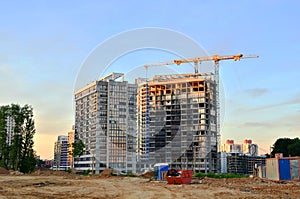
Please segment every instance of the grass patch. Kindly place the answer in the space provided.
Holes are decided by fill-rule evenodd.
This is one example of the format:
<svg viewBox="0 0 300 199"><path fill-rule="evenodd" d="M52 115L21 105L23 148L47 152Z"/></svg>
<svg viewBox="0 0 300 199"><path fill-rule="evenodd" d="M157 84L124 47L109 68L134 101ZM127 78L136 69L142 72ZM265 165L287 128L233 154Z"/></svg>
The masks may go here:
<svg viewBox="0 0 300 199"><path fill-rule="evenodd" d="M213 178L220 178L218 179L225 178L246 178L250 177L247 175L243 175L230 173L226 174L210 173L204 174L206 173L198 173L194 175L195 177L202 178L206 177Z"/></svg>

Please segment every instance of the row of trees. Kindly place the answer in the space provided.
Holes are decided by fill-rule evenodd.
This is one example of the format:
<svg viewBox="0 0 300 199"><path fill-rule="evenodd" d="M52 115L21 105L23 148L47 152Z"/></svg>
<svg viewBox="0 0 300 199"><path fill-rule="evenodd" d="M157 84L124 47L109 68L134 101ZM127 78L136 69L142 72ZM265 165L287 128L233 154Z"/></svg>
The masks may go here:
<svg viewBox="0 0 300 199"><path fill-rule="evenodd" d="M17 104L13 104L9 105L0 107L0 167L3 167L7 169L17 170L26 173L33 171L36 163L35 157L35 153L33 149L34 142L33 137L35 133L35 128L33 116L33 108L28 105L21 106ZM7 124L9 117L13 123L12 128L13 126L12 133L8 134ZM9 141L9 137L11 137L11 142Z"/></svg>
<svg viewBox="0 0 300 199"><path fill-rule="evenodd" d="M273 149L271 153L271 156L274 157L276 153L282 153L284 157L295 156L300 156L300 139L298 138L291 139L289 138L281 138L277 139L273 146Z"/></svg>

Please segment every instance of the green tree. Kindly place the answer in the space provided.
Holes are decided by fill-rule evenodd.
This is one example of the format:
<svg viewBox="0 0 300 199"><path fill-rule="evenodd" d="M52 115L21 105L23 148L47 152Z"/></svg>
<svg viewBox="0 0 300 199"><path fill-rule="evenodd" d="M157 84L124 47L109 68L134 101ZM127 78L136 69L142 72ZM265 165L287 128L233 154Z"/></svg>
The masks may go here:
<svg viewBox="0 0 300 199"><path fill-rule="evenodd" d="M273 149L271 153L272 157L274 157L276 153L282 153L284 157L293 156L300 156L300 142L299 138L292 139L288 138L281 138L277 139L273 146Z"/></svg>
<svg viewBox="0 0 300 199"><path fill-rule="evenodd" d="M23 130L23 136L21 150L21 155L20 171L26 173L33 171L36 162L35 159L35 155L33 149L34 142L33 141L33 137L35 133L34 121L33 120L31 117L32 116L27 116L24 123L25 123Z"/></svg>
<svg viewBox="0 0 300 199"><path fill-rule="evenodd" d="M0 165L8 169L19 170L26 173L34 170L35 164L35 155L33 149L33 138L35 131L33 116L33 110L31 106L27 105L22 107L16 104L12 104L9 106L4 106L0 107ZM11 117L14 122L13 135L12 142L10 143L8 142L7 127L7 119Z"/></svg>
<svg viewBox="0 0 300 199"><path fill-rule="evenodd" d="M300 156L300 142L299 138L295 138L294 140L293 138L293 143L289 145L288 144L288 149L289 155L294 156Z"/></svg>
<svg viewBox="0 0 300 199"><path fill-rule="evenodd" d="M78 139L80 140L76 140L73 144L72 142L72 148L73 146L71 153L71 154L75 160L75 157L80 157L83 153L85 149L85 146L82 140Z"/></svg>
<svg viewBox="0 0 300 199"><path fill-rule="evenodd" d="M84 142L83 144L82 140L77 140L79 141L74 141L76 142L72 143L73 151L72 149L73 156L78 156L82 155L83 152L85 148Z"/></svg>
<svg viewBox="0 0 300 199"><path fill-rule="evenodd" d="M22 127L24 120L24 116L22 112L22 107L19 105L15 104L11 104L7 112L9 117L13 118L15 124L14 125L14 133L11 145L9 147L10 152L9 156L8 165L8 169L18 170L19 168L21 156L21 150L22 136L23 132L22 131Z"/></svg>

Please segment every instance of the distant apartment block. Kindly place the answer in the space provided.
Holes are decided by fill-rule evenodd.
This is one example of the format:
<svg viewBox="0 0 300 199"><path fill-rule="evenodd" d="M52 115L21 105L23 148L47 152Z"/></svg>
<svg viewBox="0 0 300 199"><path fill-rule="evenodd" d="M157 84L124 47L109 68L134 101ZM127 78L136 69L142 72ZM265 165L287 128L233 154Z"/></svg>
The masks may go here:
<svg viewBox="0 0 300 199"><path fill-rule="evenodd" d="M7 132L6 142L9 146L11 145L15 134L14 132L15 122L14 118L10 116L7 116L6 121L6 134Z"/></svg>
<svg viewBox="0 0 300 199"><path fill-rule="evenodd" d="M258 156L258 146L257 144L253 144L252 141L253 140L249 140L245 139L242 145L242 152L245 154L252 156Z"/></svg>
<svg viewBox="0 0 300 199"><path fill-rule="evenodd" d="M234 140L229 140L229 139L221 146L221 150L222 152L233 153L242 153L249 156L249 155L254 156L258 156L258 145L252 143L252 140L249 140L245 139L243 143L244 144L236 144L235 145Z"/></svg>
<svg viewBox="0 0 300 199"><path fill-rule="evenodd" d="M73 156L72 154L73 148L72 144L74 143L75 134L74 136L75 132L74 129L68 132L68 152L69 150L68 157L68 166L71 168L73 168Z"/></svg>
<svg viewBox="0 0 300 199"><path fill-rule="evenodd" d="M223 152L232 153L241 153L242 151L242 146L240 144L236 144L235 145L234 140L226 140L225 145L224 143L221 147L221 151Z"/></svg>
<svg viewBox="0 0 300 199"><path fill-rule="evenodd" d="M169 163L173 168L192 169L197 172L217 172L217 155L218 143L216 99L216 86L213 73L204 73L202 74L187 74L165 75L158 75L146 82L140 79L136 80L138 84L137 109L137 167L140 172L152 168L155 163Z"/></svg>
<svg viewBox="0 0 300 199"><path fill-rule="evenodd" d="M254 174L255 166L264 165L266 157L264 156L258 156L258 145L252 143L252 140L249 140L245 139L243 143L244 144L236 144L235 145L234 140L226 140L225 144L222 145L220 155L220 167L221 165L220 171L221 173L225 173L248 174Z"/></svg>
<svg viewBox="0 0 300 199"><path fill-rule="evenodd" d="M62 136L58 136L58 138L56 142L55 141L54 150L54 155L53 170L66 170L70 167L68 163L68 136L66 136L60 135Z"/></svg>
<svg viewBox="0 0 300 199"><path fill-rule="evenodd" d="M5 129L7 134L6 139L6 143L10 146L12 143L13 138L14 134L15 121L13 117L12 117L6 113L6 116L4 117L5 121L4 120L5 124ZM2 107L3 106L0 106L0 110Z"/></svg>
<svg viewBox="0 0 300 199"><path fill-rule="evenodd" d="M124 81L122 73L112 73L94 82L75 92L75 105L76 109L75 120L75 139L79 139L83 141L85 145L85 152L79 158L75 158L74 164L76 169L81 170L90 170L97 174L107 168L111 168L118 172L127 172L136 173L136 125L136 105L137 85Z"/></svg>

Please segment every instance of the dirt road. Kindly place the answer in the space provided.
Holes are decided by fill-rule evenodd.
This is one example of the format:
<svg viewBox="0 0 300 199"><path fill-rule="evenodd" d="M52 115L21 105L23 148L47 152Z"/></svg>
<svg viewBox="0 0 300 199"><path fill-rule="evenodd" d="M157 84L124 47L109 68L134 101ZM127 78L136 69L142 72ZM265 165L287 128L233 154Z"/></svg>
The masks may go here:
<svg viewBox="0 0 300 199"><path fill-rule="evenodd" d="M25 176L27 175L20 176L0 175L0 199L5 198L24 198L22 199L32 198L103 198L107 199L112 198L140 198L144 199L151 198L210 198L300 198L300 182L289 182L281 183L258 179L203 179L201 184L179 185L169 185L164 182L153 182L146 178L134 177L90 177L70 175L71 176ZM193 182L199 182L198 179Z"/></svg>

